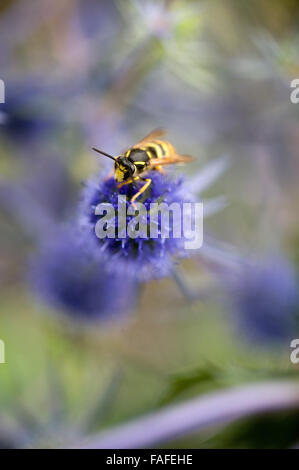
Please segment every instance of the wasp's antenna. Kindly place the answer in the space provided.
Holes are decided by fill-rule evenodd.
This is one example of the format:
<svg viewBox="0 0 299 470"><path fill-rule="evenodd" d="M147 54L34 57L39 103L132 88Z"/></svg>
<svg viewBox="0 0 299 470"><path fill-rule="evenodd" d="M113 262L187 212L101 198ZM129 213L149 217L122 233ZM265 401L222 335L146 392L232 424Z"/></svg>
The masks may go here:
<svg viewBox="0 0 299 470"><path fill-rule="evenodd" d="M103 151L100 150L94 147L92 147L92 151L93 150L113 160L116 162L117 160L116 158L108 154Z"/></svg>

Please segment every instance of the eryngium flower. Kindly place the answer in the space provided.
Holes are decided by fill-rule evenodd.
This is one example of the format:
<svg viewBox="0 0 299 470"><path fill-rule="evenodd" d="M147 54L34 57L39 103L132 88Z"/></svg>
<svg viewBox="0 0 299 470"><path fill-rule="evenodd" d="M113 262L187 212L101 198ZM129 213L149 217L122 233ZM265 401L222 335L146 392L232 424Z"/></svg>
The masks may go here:
<svg viewBox="0 0 299 470"><path fill-rule="evenodd" d="M131 205L130 200L137 190L130 183L119 188L113 177L107 180L101 178L98 184L87 184L81 207L81 219L83 231L88 232L93 240L95 253L106 256L112 269L143 281L168 275L172 270L174 260L187 255L184 244L186 240L183 235L179 237L173 237L174 224L179 223L183 228L183 202L193 202L194 198L190 193L182 177L174 179L157 171L147 174L147 178L151 178L152 182L148 190L135 202L142 202L148 212L144 221L146 229L141 235L133 239L128 234L128 230L123 238L119 238L118 227L118 213L119 195L127 196L123 201L127 211ZM173 218L169 226L169 238L161 237L161 213L157 220L157 231L159 236L155 238L151 236L149 228L150 220L149 211L151 203L163 203L169 204L178 203L181 210L180 220ZM96 207L102 203L110 203L115 211L115 218L110 223L116 227L114 238L96 238L96 225L101 216L95 214ZM134 216L126 214L126 228ZM138 188L142 187L144 182L138 182Z"/></svg>
<svg viewBox="0 0 299 470"><path fill-rule="evenodd" d="M298 306L298 288L295 270L291 264L286 260L282 258L277 258L258 263L248 264L242 268L234 285L234 290L235 304L239 321L249 336L254 339L264 341L286 341L297 337L296 322L296 309Z"/></svg>
<svg viewBox="0 0 299 470"><path fill-rule="evenodd" d="M129 279L124 279L120 276L108 272L104 263L95 262L88 248L88 243L79 236L77 232L72 232L68 229L53 234L52 238L46 241L38 254L32 262L30 268L30 281L33 288L38 297L51 306L60 310L79 320L107 320L121 317L134 307L136 296L136 284Z"/></svg>
<svg viewBox="0 0 299 470"><path fill-rule="evenodd" d="M5 103L1 104L0 115L0 134L10 139L15 143L24 144L35 141L44 137L48 131L51 131L55 126L55 119L49 117L49 110L46 111L47 102L45 97L49 96L50 90L43 88L37 81L33 80L31 82L19 83L13 83L7 82L5 92Z"/></svg>

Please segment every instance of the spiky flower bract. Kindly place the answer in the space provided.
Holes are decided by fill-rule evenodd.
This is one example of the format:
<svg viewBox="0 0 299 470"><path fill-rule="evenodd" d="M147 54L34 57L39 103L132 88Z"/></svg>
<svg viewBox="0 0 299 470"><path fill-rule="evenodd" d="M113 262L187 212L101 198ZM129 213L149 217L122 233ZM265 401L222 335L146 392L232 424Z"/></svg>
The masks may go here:
<svg viewBox="0 0 299 470"><path fill-rule="evenodd" d="M125 234L123 238L118 236L118 213L119 195L125 196L124 203L127 211L131 205L130 201L133 195L145 184L140 180L135 188L132 184L125 185L120 188L113 178L107 180L100 178L99 184L88 184L85 193L81 207L81 218L83 230L89 233L94 242L95 251L108 257L111 268L143 281L168 275L173 267L174 260L187 255L184 245L185 239L182 232L181 238L173 236L174 224L179 223L182 227L183 209L183 202L193 202L194 198L190 193L183 178L172 178L157 171L152 171L145 176L152 180L150 187L137 201L144 203L147 213L144 223L147 228L146 232L134 239ZM168 203L166 204L178 203L181 210L180 220L173 219L169 226L169 234L168 238L161 236L161 213L158 219L157 225L159 237L152 238L149 229L150 220L149 211L152 203ZM100 216L95 215L95 208L102 203L110 203L115 211L115 218L112 222L116 229L116 236L112 238L106 238L100 239L96 237L95 228ZM126 214L126 227L134 216Z"/></svg>
<svg viewBox="0 0 299 470"><path fill-rule="evenodd" d="M59 309L75 319L87 321L107 320L121 317L133 308L136 298L137 286L129 279L124 279L118 275L113 275L106 270L105 263L95 262L88 246L88 242L80 237L78 233L69 229L56 233L45 242L31 264L30 269L30 281L33 288L38 297L55 308Z"/></svg>

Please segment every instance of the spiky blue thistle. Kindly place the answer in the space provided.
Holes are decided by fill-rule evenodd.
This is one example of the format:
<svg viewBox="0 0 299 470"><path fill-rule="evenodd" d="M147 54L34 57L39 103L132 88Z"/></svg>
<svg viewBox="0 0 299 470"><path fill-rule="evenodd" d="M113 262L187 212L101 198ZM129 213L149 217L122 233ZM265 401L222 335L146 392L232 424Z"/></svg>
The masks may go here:
<svg viewBox="0 0 299 470"><path fill-rule="evenodd" d="M262 341L274 342L281 341L285 342L297 337L298 333L296 322L296 311L298 307L299 296L298 295L298 284L295 271L292 265L285 258L278 258L256 263L246 263L241 269L233 285L233 296L235 309L239 323L241 324L248 337Z"/></svg>
<svg viewBox="0 0 299 470"><path fill-rule="evenodd" d="M173 263L178 259L188 254L184 247L185 239L182 232L182 236L178 238L173 236L174 226L170 224L169 238L161 237L161 217L158 218L158 230L159 236L155 238L151 237L149 231L149 214L145 223L148 229L142 236L132 239L126 234L125 238L118 237L118 195L126 196L126 209L129 210L131 198L145 182L139 181L136 189L131 183L120 188L113 178L106 180L101 177L97 184L88 183L86 188L81 207L81 213L82 230L93 238L95 255L99 254L107 258L112 270L123 272L128 275L143 280L162 277L168 275L173 268ZM152 182L148 190L137 200L143 203L148 212L152 203L178 203L182 210L184 202L194 202L194 196L189 192L184 178L172 178L153 170L151 173L147 174L147 178L151 178ZM102 203L111 203L115 211L115 218L116 234L115 238L106 238L100 239L96 237L95 228L100 216L95 215L95 208ZM126 225L128 225L135 215L126 215ZM174 223L180 223L183 227L182 218L179 222L174 219Z"/></svg>
<svg viewBox="0 0 299 470"><path fill-rule="evenodd" d="M30 283L38 297L43 301L56 309L69 315L74 319L88 321L107 320L119 318L133 308L136 300L137 286L129 279L124 279L118 275L113 275L107 270L104 262L100 263L95 261L89 249L87 241L81 238L75 229L65 229L52 233L52 237L45 242L32 262L30 268Z"/></svg>
<svg viewBox="0 0 299 470"><path fill-rule="evenodd" d="M45 113L45 103L48 92L35 80L19 83L7 81L5 92L5 103L1 104L0 115L0 134L11 140L15 143L24 144L38 140L45 136L46 132L50 131L55 127L55 123L54 119L49 117L49 112Z"/></svg>

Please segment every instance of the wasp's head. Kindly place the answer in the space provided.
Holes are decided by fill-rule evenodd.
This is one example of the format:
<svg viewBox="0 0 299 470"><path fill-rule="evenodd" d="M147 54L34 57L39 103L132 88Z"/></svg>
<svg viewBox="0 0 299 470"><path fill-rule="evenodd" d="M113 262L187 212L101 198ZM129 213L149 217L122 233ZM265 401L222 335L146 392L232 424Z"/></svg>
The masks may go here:
<svg viewBox="0 0 299 470"><path fill-rule="evenodd" d="M135 165L127 158L123 156L120 156L116 158L115 163L115 180L118 182L122 182L128 179L134 175L135 171Z"/></svg>

